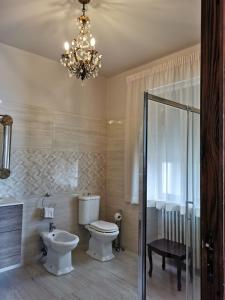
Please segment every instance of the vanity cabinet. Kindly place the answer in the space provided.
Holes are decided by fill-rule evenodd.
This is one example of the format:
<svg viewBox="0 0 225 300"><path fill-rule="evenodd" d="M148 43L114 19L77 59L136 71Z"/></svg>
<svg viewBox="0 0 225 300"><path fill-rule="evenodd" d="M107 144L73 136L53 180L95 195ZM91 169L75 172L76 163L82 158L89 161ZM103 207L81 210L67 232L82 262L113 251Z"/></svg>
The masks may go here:
<svg viewBox="0 0 225 300"><path fill-rule="evenodd" d="M19 203L18 205L0 206L0 272L20 265L21 261L21 249L22 227L22 221L23 205Z"/></svg>

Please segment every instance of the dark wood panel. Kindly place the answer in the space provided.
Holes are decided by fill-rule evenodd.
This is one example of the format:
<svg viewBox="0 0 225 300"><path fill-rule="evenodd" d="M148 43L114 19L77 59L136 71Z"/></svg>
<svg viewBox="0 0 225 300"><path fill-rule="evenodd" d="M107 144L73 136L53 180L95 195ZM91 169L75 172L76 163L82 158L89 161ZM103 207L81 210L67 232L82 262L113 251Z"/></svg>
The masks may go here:
<svg viewBox="0 0 225 300"><path fill-rule="evenodd" d="M0 232L10 231L20 229L22 228L22 213L23 205L13 205L11 206L6 206L0 207Z"/></svg>
<svg viewBox="0 0 225 300"><path fill-rule="evenodd" d="M224 276L223 271L224 265L223 261L224 233L223 223L224 215L224 172L225 168L224 161L224 90L224 76L223 72L224 66L224 30L223 26L224 22L224 0L204 0L202 3L202 26L201 49L201 235L203 243L201 264L202 262L201 273L201 299L207 300L208 299L212 300L223 299L224 287L223 289ZM206 243L210 244L211 250Z"/></svg>

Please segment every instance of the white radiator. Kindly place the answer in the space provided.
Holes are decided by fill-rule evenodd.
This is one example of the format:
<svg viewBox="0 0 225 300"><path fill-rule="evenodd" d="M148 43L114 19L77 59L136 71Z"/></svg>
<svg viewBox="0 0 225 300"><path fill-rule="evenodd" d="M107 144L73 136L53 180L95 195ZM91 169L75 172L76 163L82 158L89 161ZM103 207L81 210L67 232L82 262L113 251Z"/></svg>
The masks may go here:
<svg viewBox="0 0 225 300"><path fill-rule="evenodd" d="M198 269L200 268L200 218L195 216L189 215L188 228L186 228L186 215L182 215L179 211L167 211L163 208L164 209L158 210L158 238L165 238L174 241L182 243L186 245L187 239L188 237L188 244L190 245L190 249L193 249L192 254L193 262L193 266Z"/></svg>

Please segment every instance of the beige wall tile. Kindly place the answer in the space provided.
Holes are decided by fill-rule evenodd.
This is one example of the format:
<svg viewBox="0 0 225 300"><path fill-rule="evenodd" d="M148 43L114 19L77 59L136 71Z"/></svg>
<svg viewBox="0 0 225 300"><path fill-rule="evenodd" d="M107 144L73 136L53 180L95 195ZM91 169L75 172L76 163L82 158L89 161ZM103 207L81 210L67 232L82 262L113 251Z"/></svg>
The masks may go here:
<svg viewBox="0 0 225 300"><path fill-rule="evenodd" d="M80 246L88 244L88 232L78 224L78 200L74 198L72 194L94 193L102 196L100 213L102 218L105 218L106 157L106 79L100 77L95 80L87 82L83 88L80 81L73 79L69 79L67 74L60 64L42 57L8 46L0 44L0 110L2 114L10 114L14 121L13 127L11 168L12 174L9 179L0 181L0 196L7 196L11 195L24 202L23 225L23 239L22 246L24 263L28 262L39 257L40 251L40 242L39 231L48 229L49 220L43 220L40 214L41 198L48 191L52 196L46 200L50 204L56 205L54 221L58 228L67 230L80 236Z"/></svg>

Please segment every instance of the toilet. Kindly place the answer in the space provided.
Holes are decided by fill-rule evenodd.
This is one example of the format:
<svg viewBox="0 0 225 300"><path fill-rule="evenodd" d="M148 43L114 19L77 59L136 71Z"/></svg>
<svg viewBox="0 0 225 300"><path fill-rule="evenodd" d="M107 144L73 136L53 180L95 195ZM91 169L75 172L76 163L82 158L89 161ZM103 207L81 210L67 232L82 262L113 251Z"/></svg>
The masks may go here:
<svg viewBox="0 0 225 300"><path fill-rule="evenodd" d="M89 248L87 252L89 256L102 262L111 260L114 256L112 250L112 241L116 239L119 233L118 227L116 224L100 220L99 219L100 196L85 196L79 198L79 224L84 226L90 232Z"/></svg>
<svg viewBox="0 0 225 300"><path fill-rule="evenodd" d="M41 236L45 245L47 248L47 255L46 262L44 265L47 271L57 276L63 275L69 273L74 269L72 265L71 251L76 248L79 241L79 237L70 233L66 231L56 229L51 232L41 232Z"/></svg>

